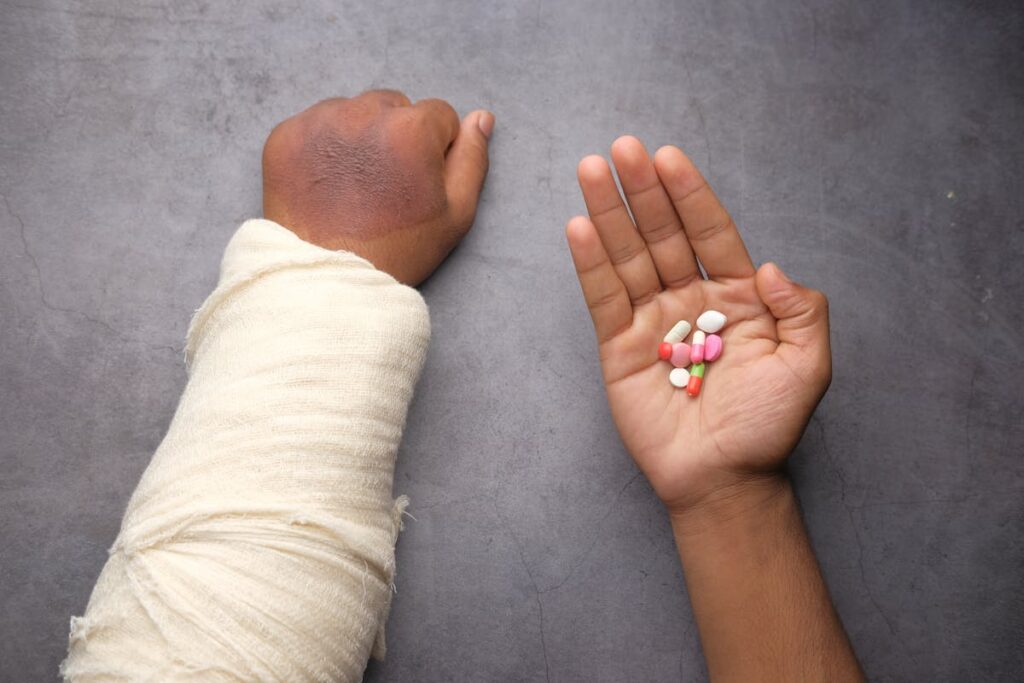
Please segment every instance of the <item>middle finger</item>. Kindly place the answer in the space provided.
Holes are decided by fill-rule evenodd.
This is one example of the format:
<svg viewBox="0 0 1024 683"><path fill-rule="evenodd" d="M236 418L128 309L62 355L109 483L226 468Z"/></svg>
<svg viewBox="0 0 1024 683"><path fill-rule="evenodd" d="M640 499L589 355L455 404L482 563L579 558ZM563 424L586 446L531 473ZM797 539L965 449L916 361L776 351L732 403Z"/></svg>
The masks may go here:
<svg viewBox="0 0 1024 683"><path fill-rule="evenodd" d="M682 223L666 191L659 178L652 161L640 140L632 136L621 136L612 145L612 156L619 179L641 235L645 241L663 285L669 289L686 285L701 276L693 251L683 229Z"/></svg>
<svg viewBox="0 0 1024 683"><path fill-rule="evenodd" d="M578 179L590 217L596 228L609 257L625 287L634 306L649 302L661 289L661 284L647 245L638 232L619 193L607 162L601 156L594 155L583 158L578 167Z"/></svg>

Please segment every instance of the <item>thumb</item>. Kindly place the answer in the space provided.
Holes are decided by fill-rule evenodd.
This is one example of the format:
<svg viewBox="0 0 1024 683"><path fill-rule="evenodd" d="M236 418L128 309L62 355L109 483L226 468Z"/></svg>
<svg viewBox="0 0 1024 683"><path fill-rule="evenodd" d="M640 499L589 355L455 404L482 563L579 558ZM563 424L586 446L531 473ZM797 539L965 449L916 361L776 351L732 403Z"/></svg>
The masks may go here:
<svg viewBox="0 0 1024 683"><path fill-rule="evenodd" d="M495 120L494 115L486 110L477 110L467 115L460 124L460 129L447 154L445 183L447 196L452 215L456 223L463 231L469 228L475 216L478 201L488 169L488 144Z"/></svg>
<svg viewBox="0 0 1024 683"><path fill-rule="evenodd" d="M755 275L758 294L777 321L777 334L780 341L779 353L793 357L793 361L803 365L810 361L812 371L821 371L826 380L830 374L831 361L829 336L828 300L820 291L804 287L791 281L775 263L769 263L762 266Z"/></svg>

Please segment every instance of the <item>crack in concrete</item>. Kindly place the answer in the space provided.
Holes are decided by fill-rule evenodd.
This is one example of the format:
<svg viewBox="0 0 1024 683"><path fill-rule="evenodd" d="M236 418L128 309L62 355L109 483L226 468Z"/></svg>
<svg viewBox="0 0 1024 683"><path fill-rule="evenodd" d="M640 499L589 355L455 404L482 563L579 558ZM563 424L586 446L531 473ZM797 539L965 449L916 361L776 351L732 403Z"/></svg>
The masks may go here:
<svg viewBox="0 0 1024 683"><path fill-rule="evenodd" d="M846 499L847 489L847 484L844 472L832 453L829 447L823 420L817 416L812 416L812 422L817 425L824 455L836 473L840 483L840 502L844 509L853 531L858 550L858 556L857 561L862 587L870 602L878 614L883 620L892 636L902 647L904 651L911 660L917 664L917 659L897 630L894 622L888 615L875 595L868 582L864 560L865 550L859 527L859 522L854 517L854 511L862 508L848 504Z"/></svg>
<svg viewBox="0 0 1024 683"><path fill-rule="evenodd" d="M596 524L594 533L587 548L576 559L563 579L554 585L542 589L527 560L524 547L508 520L502 513L498 505L497 490L491 498L493 508L499 521L514 543L519 560L531 584L538 611L541 646L544 660L546 681L550 682L550 664L545 629L545 620L542 596L564 586L590 555L597 544L603 524L618 506L622 496L629 487L642 475L638 470L620 488L608 508Z"/></svg>
<svg viewBox="0 0 1024 683"><path fill-rule="evenodd" d="M519 559L533 588L539 616L540 639L545 668L545 680L550 682L550 668L545 633L545 622L543 604L541 597L542 593L539 589L537 582L529 565L526 560L524 549L518 537L505 517L501 512L497 503L497 495L491 500L496 515L511 538L516 548Z"/></svg>
<svg viewBox="0 0 1024 683"><path fill-rule="evenodd" d="M419 512L425 511L440 507L454 506L489 498L493 499L495 494L492 492L486 492L463 497L437 500L421 505L415 506L414 511ZM406 512L406 514L416 520L411 512Z"/></svg>
<svg viewBox="0 0 1024 683"><path fill-rule="evenodd" d="M557 583L545 589L540 593L546 593L554 591L565 585L568 581L583 564L595 548L600 537L600 532L604 523L617 507L622 496L629 487L641 476L641 472L637 470L619 490L606 511L598 521L595 526L595 530L587 549L583 551L573 563L569 571L563 579Z"/></svg>
<svg viewBox="0 0 1024 683"><path fill-rule="evenodd" d="M14 211L7 194L0 193L2 199L7 212L16 222L19 227L19 236L24 254L29 260L35 273L39 300L44 308L55 313L76 316L104 329L126 343L137 344L155 350L168 350L175 354L179 353L178 349L168 345L152 344L142 340L130 337L104 321L79 310L56 305L49 300L46 294L43 274L37 258L31 248L26 234L27 230L24 220Z"/></svg>
<svg viewBox="0 0 1024 683"><path fill-rule="evenodd" d="M922 506L936 504L963 504L973 500L981 499L988 500L1003 498L1019 499L1022 495L1021 491L1008 490L1004 491L991 491L983 493L976 493L960 496L897 500L869 502L858 505L849 505L848 508L854 510L862 510L870 508L900 506Z"/></svg>

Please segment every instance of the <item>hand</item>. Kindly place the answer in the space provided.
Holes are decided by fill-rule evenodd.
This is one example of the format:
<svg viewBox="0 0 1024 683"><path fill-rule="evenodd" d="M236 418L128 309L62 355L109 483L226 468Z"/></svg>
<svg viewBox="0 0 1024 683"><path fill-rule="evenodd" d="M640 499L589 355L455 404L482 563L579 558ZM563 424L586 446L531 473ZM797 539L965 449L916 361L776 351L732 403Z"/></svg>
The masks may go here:
<svg viewBox="0 0 1024 683"><path fill-rule="evenodd" d="M478 109L460 121L452 106L439 99L422 100L413 105L405 95L396 91L376 90L355 97L327 99L279 124L270 134L263 151L264 216L288 228L303 239L328 249L352 251L405 284L416 285L430 275L471 227L488 166L487 142L494 125L493 114Z"/></svg>
<svg viewBox="0 0 1024 683"><path fill-rule="evenodd" d="M598 155L582 159L577 172L590 217L572 218L566 232L582 289L596 330L603 373L612 414L625 445L671 512L682 512L778 473L831 380L827 302L822 293L791 283L774 264L755 269L733 221L691 161L677 147L661 147L652 161L639 140L626 136L615 141L611 154L635 223L618 192L608 164ZM716 309L727 315L722 356L708 365L699 397L691 397L668 382L671 365L658 359L657 348L666 332L681 318L693 322L706 309ZM701 275L697 262L707 271L708 280Z"/></svg>

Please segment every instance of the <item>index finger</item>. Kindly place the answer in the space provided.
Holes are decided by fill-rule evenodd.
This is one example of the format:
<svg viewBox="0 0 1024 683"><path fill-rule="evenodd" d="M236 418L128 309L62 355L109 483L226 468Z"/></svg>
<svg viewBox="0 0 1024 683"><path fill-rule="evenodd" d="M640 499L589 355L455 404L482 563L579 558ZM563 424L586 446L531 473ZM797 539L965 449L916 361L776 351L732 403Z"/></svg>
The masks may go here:
<svg viewBox="0 0 1024 683"><path fill-rule="evenodd" d="M756 273L752 262L736 226L731 217L693 163L681 150L671 145L659 149L655 155L654 164L659 177L669 195L682 222L687 237L696 255L710 278L751 277Z"/></svg>

